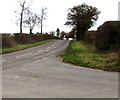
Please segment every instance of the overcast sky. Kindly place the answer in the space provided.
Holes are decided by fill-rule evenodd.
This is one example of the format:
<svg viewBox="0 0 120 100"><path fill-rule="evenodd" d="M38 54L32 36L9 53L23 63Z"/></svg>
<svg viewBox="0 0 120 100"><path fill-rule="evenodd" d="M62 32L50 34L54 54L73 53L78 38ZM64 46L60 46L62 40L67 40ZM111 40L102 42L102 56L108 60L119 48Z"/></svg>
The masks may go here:
<svg viewBox="0 0 120 100"><path fill-rule="evenodd" d="M68 8L71 8L75 6L75 5L79 5L83 3L85 3L91 6L96 7L97 7L100 12L101 10L101 15L100 13L99 18L95 25L90 29L92 30L96 30L98 26L102 24L106 21L113 20L118 20L118 4L119 0L33 0L30 7L34 12L39 13L42 7L42 4L45 7L47 7L47 19L44 23L43 31L45 32L56 31L57 27L58 29L59 27L60 31L64 31L69 32L71 28L68 26L66 26L64 25L67 19ZM19 26L20 25L16 26L15 21L15 16L14 12L15 10L19 10L19 4L20 3L16 2L20 0L0 0L0 33L12 33L19 32ZM37 27L32 31L35 32L40 32L40 28L37 28ZM29 32L29 30L24 28L23 27L23 32ZM31 0L27 0L28 4Z"/></svg>

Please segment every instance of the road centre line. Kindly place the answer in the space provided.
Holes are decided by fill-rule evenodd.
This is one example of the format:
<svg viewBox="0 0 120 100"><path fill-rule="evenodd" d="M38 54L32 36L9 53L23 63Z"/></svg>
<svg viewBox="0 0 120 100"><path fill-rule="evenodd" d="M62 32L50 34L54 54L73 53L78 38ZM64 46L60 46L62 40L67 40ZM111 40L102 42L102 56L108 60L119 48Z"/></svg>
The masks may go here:
<svg viewBox="0 0 120 100"><path fill-rule="evenodd" d="M49 47L46 49L50 49L52 47Z"/></svg>
<svg viewBox="0 0 120 100"><path fill-rule="evenodd" d="M39 60L37 60L31 63L33 64L41 61L41 59ZM49 57L44 57L43 60L45 60Z"/></svg>
<svg viewBox="0 0 120 100"><path fill-rule="evenodd" d="M40 51L36 51L36 52L40 52L44 50L38 50Z"/></svg>
<svg viewBox="0 0 120 100"><path fill-rule="evenodd" d="M3 62L7 60L2 60Z"/></svg>
<svg viewBox="0 0 120 100"><path fill-rule="evenodd" d="M18 58L26 56L31 54L33 53L29 53L27 54L18 56L15 58Z"/></svg>
<svg viewBox="0 0 120 100"><path fill-rule="evenodd" d="M54 46L56 45L52 45L52 47Z"/></svg>
<svg viewBox="0 0 120 100"><path fill-rule="evenodd" d="M48 50L47 48L46 52L50 51Z"/></svg>
<svg viewBox="0 0 120 100"><path fill-rule="evenodd" d="M45 60L49 57L45 57L45 58L42 59Z"/></svg>

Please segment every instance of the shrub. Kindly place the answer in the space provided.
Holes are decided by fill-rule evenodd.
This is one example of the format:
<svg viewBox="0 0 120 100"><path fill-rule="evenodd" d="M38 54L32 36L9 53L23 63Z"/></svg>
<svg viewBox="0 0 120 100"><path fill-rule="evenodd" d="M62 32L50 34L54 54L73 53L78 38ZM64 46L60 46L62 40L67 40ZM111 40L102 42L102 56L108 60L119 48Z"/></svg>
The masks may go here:
<svg viewBox="0 0 120 100"><path fill-rule="evenodd" d="M31 34L31 38L35 41L37 42L40 41L51 39L59 39L56 37L51 35L45 34Z"/></svg>
<svg viewBox="0 0 120 100"><path fill-rule="evenodd" d="M15 33L14 36L14 41L15 39L16 43L21 44L24 44L32 43L36 42L32 39L30 34L19 34Z"/></svg>
<svg viewBox="0 0 120 100"><path fill-rule="evenodd" d="M15 42L13 36L10 36L10 34L2 34L2 48L13 47L17 44Z"/></svg>
<svg viewBox="0 0 120 100"><path fill-rule="evenodd" d="M70 32L70 33L65 34L65 36L67 39L70 38L76 38L74 37L75 33L74 32Z"/></svg>
<svg viewBox="0 0 120 100"><path fill-rule="evenodd" d="M87 31L88 32L85 32L84 36L84 40L87 44L88 43L94 44L95 41L96 31Z"/></svg>
<svg viewBox="0 0 120 100"><path fill-rule="evenodd" d="M95 41L95 45L98 50L103 51L107 51L111 49L111 50L115 50L115 51L120 49L120 22L118 21L108 21L106 22L101 26L98 28Z"/></svg>
<svg viewBox="0 0 120 100"><path fill-rule="evenodd" d="M43 41L44 39L42 34L31 34L31 37L34 41L38 42L39 41Z"/></svg>
<svg viewBox="0 0 120 100"><path fill-rule="evenodd" d="M8 34L1 34L2 36L0 36L0 40L1 38L2 37L2 41L0 41L0 43L3 45L0 45L0 48L3 48L1 47L6 48L13 47L17 44L29 44L41 41L51 39L57 39L59 38L51 35L45 34L25 34L21 33L23 34L15 33L14 35Z"/></svg>

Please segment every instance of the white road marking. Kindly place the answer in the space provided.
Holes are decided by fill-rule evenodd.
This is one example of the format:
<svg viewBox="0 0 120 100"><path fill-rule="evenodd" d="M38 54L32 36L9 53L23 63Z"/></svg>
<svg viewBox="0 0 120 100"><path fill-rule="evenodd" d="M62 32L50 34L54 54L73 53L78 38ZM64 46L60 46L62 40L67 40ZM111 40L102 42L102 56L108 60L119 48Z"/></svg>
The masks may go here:
<svg viewBox="0 0 120 100"><path fill-rule="evenodd" d="M15 58L19 58L21 56L18 56Z"/></svg>
<svg viewBox="0 0 120 100"><path fill-rule="evenodd" d="M52 47L54 46L56 45L52 45Z"/></svg>
<svg viewBox="0 0 120 100"><path fill-rule="evenodd" d="M42 59L45 60L49 57L45 57L45 58Z"/></svg>
<svg viewBox="0 0 120 100"><path fill-rule="evenodd" d="M21 77L17 75L13 75L13 77L17 78Z"/></svg>
<svg viewBox="0 0 120 100"><path fill-rule="evenodd" d="M49 50L46 50L47 53Z"/></svg>
<svg viewBox="0 0 120 100"><path fill-rule="evenodd" d="M38 60L39 63L41 60Z"/></svg>
<svg viewBox="0 0 120 100"><path fill-rule="evenodd" d="M33 53L29 53L27 54L18 56L15 58L18 58L26 56L31 54Z"/></svg>
<svg viewBox="0 0 120 100"><path fill-rule="evenodd" d="M2 60L3 62L7 60Z"/></svg>
<svg viewBox="0 0 120 100"><path fill-rule="evenodd" d="M37 60L33 62L35 63L39 62L37 61Z"/></svg>
<svg viewBox="0 0 120 100"><path fill-rule="evenodd" d="M33 64L41 61L42 60L37 60L31 63L32 64Z"/></svg>
<svg viewBox="0 0 120 100"><path fill-rule="evenodd" d="M52 47L49 47L46 49L50 49Z"/></svg>
<svg viewBox="0 0 120 100"><path fill-rule="evenodd" d="M40 51L36 51L36 52L40 52L44 50L38 50Z"/></svg>
<svg viewBox="0 0 120 100"><path fill-rule="evenodd" d="M54 47L52 48L57 48L55 47Z"/></svg>

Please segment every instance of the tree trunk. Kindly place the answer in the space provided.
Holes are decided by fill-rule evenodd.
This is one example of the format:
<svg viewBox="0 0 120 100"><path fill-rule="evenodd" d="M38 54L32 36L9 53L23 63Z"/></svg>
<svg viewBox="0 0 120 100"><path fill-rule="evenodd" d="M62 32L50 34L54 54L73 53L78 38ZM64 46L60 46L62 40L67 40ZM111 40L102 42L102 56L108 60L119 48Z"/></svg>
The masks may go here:
<svg viewBox="0 0 120 100"><path fill-rule="evenodd" d="M42 20L41 22L41 35L42 33Z"/></svg>
<svg viewBox="0 0 120 100"><path fill-rule="evenodd" d="M20 33L22 33L22 26L23 14L23 10L21 13L20 24Z"/></svg>
<svg viewBox="0 0 120 100"><path fill-rule="evenodd" d="M77 32L76 39L78 42L80 39L80 34L81 33Z"/></svg>
<svg viewBox="0 0 120 100"><path fill-rule="evenodd" d="M30 29L30 34L32 34L32 30L34 29Z"/></svg>
<svg viewBox="0 0 120 100"><path fill-rule="evenodd" d="M76 40L79 41L81 37L80 29L79 24L79 22L77 22L77 29Z"/></svg>
<svg viewBox="0 0 120 100"><path fill-rule="evenodd" d="M22 29L23 19L23 15L25 8L24 9L25 2L25 0L21 6L22 7L20 17L21 17L20 20L20 33L22 33Z"/></svg>
<svg viewBox="0 0 120 100"><path fill-rule="evenodd" d="M42 34L43 22L43 13L42 11L41 20L41 34Z"/></svg>

